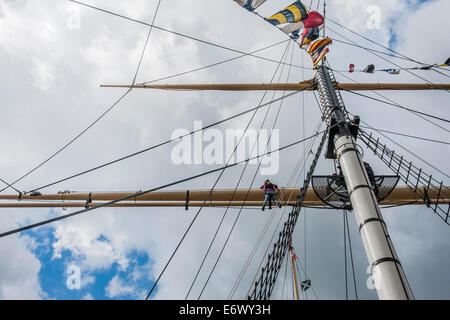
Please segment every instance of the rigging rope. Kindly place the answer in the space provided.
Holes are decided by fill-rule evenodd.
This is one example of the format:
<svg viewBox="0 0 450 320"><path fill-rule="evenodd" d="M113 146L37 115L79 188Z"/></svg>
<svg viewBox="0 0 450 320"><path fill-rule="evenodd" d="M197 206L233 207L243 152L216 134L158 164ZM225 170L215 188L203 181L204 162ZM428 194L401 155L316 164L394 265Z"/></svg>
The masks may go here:
<svg viewBox="0 0 450 320"><path fill-rule="evenodd" d="M348 214L347 210L344 210L344 216L346 227L348 240L349 246L349 250L351 261L352 273L354 285L355 297L357 301L358 299L358 294L356 280L354 263L353 258L352 244L351 239L348 221Z"/></svg>
<svg viewBox="0 0 450 320"><path fill-rule="evenodd" d="M272 242L279 225L282 217L281 216L277 226L274 231L271 239L264 255L257 269L261 268L264 258L267 255L270 245ZM307 160L312 152L312 146L314 145L315 141L311 144L311 149L309 147L308 150L311 150L311 153L309 152L307 153L305 161L303 161L304 164ZM304 173L306 169L305 164L303 168L295 183L296 186L297 184L299 179L303 171ZM322 150L325 137L325 135L322 139L321 144L317 150ZM316 153L316 157L313 163L317 161L317 154L321 153L319 151ZM316 97L316 101L319 107L319 110L322 112L320 108L320 105ZM251 286L248 291L246 296L249 297ZM255 276L253 280L253 282L255 282L257 275L256 273ZM321 126L321 122L319 122L317 126ZM286 228L286 224L285 222L284 228ZM305 149L304 151L304 158L305 156ZM306 181L305 177L303 180ZM306 274L306 269L305 271L305 276ZM322 118L323 122L324 118ZM270 260L270 256L269 254L269 258Z"/></svg>
<svg viewBox="0 0 450 320"><path fill-rule="evenodd" d="M429 142L437 143L441 144L450 145L450 142L443 141L432 139L406 134L396 132L385 130L373 128L373 130L375 130L378 132L382 132L390 134L397 135L410 138L416 139ZM366 126L360 126L360 128L372 129L370 127Z"/></svg>
<svg viewBox="0 0 450 320"><path fill-rule="evenodd" d="M446 173L441 170L426 160L419 156L415 153L402 146L402 145L396 142L392 139L388 137L381 132L371 126L365 122L361 120L361 122L365 124L370 127L370 129L377 131L378 133L396 145L416 158L420 160L432 168L440 173L444 176L450 179L450 176Z"/></svg>
<svg viewBox="0 0 450 320"><path fill-rule="evenodd" d="M297 94L301 91L296 91L281 97L247 110L234 115L213 123L205 126L201 128L190 132L186 134L160 143L128 155L95 167L56 181L47 184L36 188L30 189L32 190L28 192L38 191L60 183L83 175L103 168L111 165L128 159L152 150L177 141L180 139L193 135L197 133L216 126L252 112L261 108L268 106L273 103Z"/></svg>
<svg viewBox="0 0 450 320"><path fill-rule="evenodd" d="M387 146L380 143L379 138L376 139L362 130L360 128L359 133L360 140L378 157L411 189L414 195L421 194L429 207L446 223L450 225L449 217L450 213L450 205L448 205L448 209L444 210L439 203L442 192L448 192L449 188L444 185L443 181L439 181L432 176L426 173L420 168L407 161L404 157L399 155L394 151L389 149ZM424 161L424 160L381 133L380 134L420 160ZM434 188L434 192L438 192L433 196L437 197L431 201L428 193L430 188Z"/></svg>
<svg viewBox="0 0 450 320"><path fill-rule="evenodd" d="M20 196L23 193L21 192L16 188L12 185L15 183L11 184L10 184L4 180L0 178L0 181L6 185L7 187L3 190L5 190L9 187L13 189L15 191L19 193Z"/></svg>
<svg viewBox="0 0 450 320"><path fill-rule="evenodd" d="M375 101L394 106L408 111L433 125L448 132L450 132L450 130L449 130L434 122L426 118L414 110L409 108L407 108L392 100L376 91L372 90L371 92L387 100L387 101L380 100L372 97L367 96L367 98L369 98ZM336 72L355 83L359 84L360 83L354 80L342 73L338 71ZM363 94L357 93L353 91L345 91L353 94L358 95L364 96ZM430 116L432 115L427 115Z"/></svg>
<svg viewBox="0 0 450 320"><path fill-rule="evenodd" d="M105 116L114 108L130 93L132 89L130 88L103 113L92 123L86 128L56 152L49 157L12 183L11 186L21 181L35 171L44 165L63 151L67 148L77 140L85 133L90 129ZM6 187L2 189L0 191L1 193L9 187Z"/></svg>
<svg viewBox="0 0 450 320"><path fill-rule="evenodd" d="M406 58L396 55L385 52L367 47L357 44L348 42L334 38L335 37L330 37L330 40L331 38L333 42L336 42L359 48L370 51L386 55L395 58L410 61L410 59ZM334 69L333 69L333 71L339 71Z"/></svg>
<svg viewBox="0 0 450 320"><path fill-rule="evenodd" d="M347 92L376 101L382 103L389 105L415 113L421 115L428 117L445 122L450 123L450 120L427 113L416 110L402 106L396 103L392 103L385 101L366 95L350 90L345 90L343 91Z"/></svg>
<svg viewBox="0 0 450 320"><path fill-rule="evenodd" d="M345 282L345 292L346 300L348 300L348 280L347 261L347 253L346 242L347 244L346 237L346 227L345 214L343 214L343 227L344 245L344 264Z"/></svg>
<svg viewBox="0 0 450 320"><path fill-rule="evenodd" d="M306 195L307 189L311 180L313 173L318 161L328 134L324 134L321 141L320 145L313 162L308 173L307 178L304 182L302 190L298 197L296 204L284 225L283 231L279 233L278 241L274 244L273 253L268 255L266 266L262 268L259 280L255 282L253 292L248 297L248 299L256 299L258 300L270 298L280 267L280 262L286 253L288 241L291 237L301 209L301 205Z"/></svg>
<svg viewBox="0 0 450 320"><path fill-rule="evenodd" d="M153 25L156 19L159 9L161 2L161 0L159 0L156 8L155 13L153 17L152 24L147 35L146 41L139 61L138 66L135 73L131 86L134 86L142 63L143 58L145 54L148 43L153 29Z"/></svg>
<svg viewBox="0 0 450 320"><path fill-rule="evenodd" d="M326 19L346 30L366 40L383 48L396 54L401 56L410 61L424 66L429 66L432 64L428 64L421 62L420 62L400 53L390 48L380 44L377 42L367 37L362 35L359 33L348 28L328 17ZM441 68L438 68L446 71L450 71L449 70ZM330 30L335 32L328 27L327 27ZM337 34L341 35L338 33L337 33Z"/></svg>
<svg viewBox="0 0 450 320"><path fill-rule="evenodd" d="M286 290L286 285L287 273L288 259L288 255L286 255L285 268L285 272L283 284L281 297L284 298Z"/></svg>
<svg viewBox="0 0 450 320"><path fill-rule="evenodd" d="M240 55L233 58L228 59L217 62L216 63L190 70L179 73L161 78L140 83L137 85L144 85L169 79L185 75L213 67L229 62L233 61L264 50L275 47L288 41L290 40L288 39L282 41L265 47L251 52L247 54Z"/></svg>
<svg viewBox="0 0 450 320"><path fill-rule="evenodd" d="M146 298L147 301L153 292L162 276L175 255L184 239L203 208L207 200L224 173L226 168L224 168L220 173L219 177L216 180L208 195L205 199L185 233L174 251L153 285ZM257 113L259 109L258 107L253 114L246 127L240 139L229 158L226 165L228 165L233 158L236 151L238 147L245 135ZM284 52L274 73L271 79L270 83L272 83L280 67L289 47L289 42ZM260 101L259 106L261 105L264 100L266 96L268 91L266 90L263 95Z"/></svg>
<svg viewBox="0 0 450 320"><path fill-rule="evenodd" d="M390 63L398 67L416 77L430 84L434 84L425 78L405 68L400 65L395 63L388 59L372 51L366 49L366 51L367 51L373 55L377 56L377 57ZM334 32L332 33L338 34L338 35L346 40L356 44L355 42L347 38L341 34L327 27L328 30ZM441 89L447 93L449 93L450 95L450 91L440 87L436 85L436 87Z"/></svg>
<svg viewBox="0 0 450 320"><path fill-rule="evenodd" d="M153 26L153 28L158 30L172 34L189 39L205 44L209 45L229 51L252 57L270 62L276 63L278 64L279 62L275 60L255 55L248 53L222 45L214 43L210 41L204 40L191 36L165 28L147 23L146 22L135 19L104 9L91 5L79 1L71 0L67 0L76 3L83 6L87 7L121 18L144 25L149 27ZM303 68L300 66L293 66L299 68Z"/></svg>
<svg viewBox="0 0 450 320"><path fill-rule="evenodd" d="M267 222L257 241L245 263L238 277L233 286L231 291L228 296L228 300L232 299L238 288L242 280L244 275L247 270L257 251L267 231L275 216L275 212L278 210L275 207L274 213L272 213L270 218ZM309 152L304 151L286 184L285 184L289 189L289 187L297 185L298 182L302 173L302 169L300 172L295 182L293 182L298 173L298 171L301 167L301 164L306 162L310 156ZM285 207L281 215L275 228L269 243L271 243L280 224L283 216L286 211L287 207ZM311 150L317 139L316 137L308 141L308 145L307 149ZM319 121L314 132L317 132L320 128L323 121ZM287 200L289 202L294 195L290 194ZM264 255L264 257L267 253L269 248L268 247ZM258 269L261 265L263 261L262 259ZM284 201L284 199L280 199L280 201ZM303 171L305 168L303 166Z"/></svg>
<svg viewBox="0 0 450 320"><path fill-rule="evenodd" d="M19 182L41 167L59 154L76 141L104 117L118 105L132 90L130 87L126 92L92 123L66 144L56 152L38 165L19 178L11 184L1 190L0 189L0 193L15 184ZM151 34L154 26L151 26L149 31L147 37L136 71L132 82L132 86L134 85L140 69L141 65L148 43ZM159 0L158 5L154 13L153 22L155 21L158 11L160 6L161 0ZM18 190L14 188L16 191Z"/></svg>
<svg viewBox="0 0 450 320"><path fill-rule="evenodd" d="M240 176L227 207L218 226L207 250L202 261L192 282L185 299L188 299L189 295L190 294L197 279L200 273L209 254L213 244L215 241L220 229L227 214L238 187L248 166L248 163L246 163L242 171ZM262 129L266 121L271 108L271 104L265 114L264 118L260 127ZM260 135L260 131L259 131L256 139L250 152L252 154L255 147L258 143ZM288 53L289 43L288 45L282 59L287 59ZM283 66L278 79L279 84L284 70L284 64ZM238 214L238 218L241 215L242 207ZM280 103L280 109L283 102L282 99ZM270 141L272 134L272 130L270 135L269 140ZM275 96L275 92L272 97L272 101ZM264 152L268 149L266 148Z"/></svg>
<svg viewBox="0 0 450 320"><path fill-rule="evenodd" d="M200 299L202 295L208 284L211 277L214 272L217 265L222 255L238 221L241 215L244 205L242 205L240 210L236 218L227 238L217 258L215 263L199 296L198 299ZM283 105L283 100L281 100L278 109L276 116L274 120L271 132L264 150L265 153L269 145L273 132L278 121L282 105ZM250 183L246 198L246 199L248 195L255 180L259 170L262 163L262 158L256 170L251 183ZM245 171L247 167L248 162L244 168L242 172L241 176L234 192L236 191L240 181L242 178ZM294 50L294 46L292 46L291 59L291 65L292 63ZM280 82L284 68L284 65L278 81ZM290 77L291 67L288 71L287 80ZM258 142L255 143L250 154L252 154L254 149ZM267 119L265 118L261 127L261 129ZM256 140L257 142L259 138L259 133ZM274 91L272 99L275 95ZM266 116L267 118L268 113L267 111ZM231 204L231 200L229 204Z"/></svg>

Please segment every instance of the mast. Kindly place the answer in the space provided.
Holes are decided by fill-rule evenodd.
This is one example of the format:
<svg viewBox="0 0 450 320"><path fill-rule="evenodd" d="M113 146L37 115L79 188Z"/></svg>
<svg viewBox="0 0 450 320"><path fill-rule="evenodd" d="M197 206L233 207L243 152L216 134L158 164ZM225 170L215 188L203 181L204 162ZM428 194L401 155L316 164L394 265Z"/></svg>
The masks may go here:
<svg viewBox="0 0 450 320"><path fill-rule="evenodd" d="M366 252L371 267L371 271L379 298L385 300L410 300L414 298L401 264L395 250L379 207L372 187L362 161L362 157L357 148L351 129L352 124L347 117L347 112L338 88L333 85L334 76L332 71L324 65L317 66L316 78L320 99L329 122L336 123L337 129L333 133L330 129L329 144L334 144L335 156L342 169L350 199Z"/></svg>

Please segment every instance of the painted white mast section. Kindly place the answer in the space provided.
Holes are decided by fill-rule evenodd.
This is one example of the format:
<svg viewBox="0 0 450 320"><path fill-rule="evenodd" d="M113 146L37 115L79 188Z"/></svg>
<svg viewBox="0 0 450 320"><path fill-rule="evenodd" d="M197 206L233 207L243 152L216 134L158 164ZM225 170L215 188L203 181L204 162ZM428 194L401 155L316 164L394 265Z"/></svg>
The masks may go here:
<svg viewBox="0 0 450 320"><path fill-rule="evenodd" d="M336 158L340 164L346 183L354 213L358 224L366 253L371 267L371 271L379 298L385 300L408 300L414 298L388 232L387 227L382 217L375 194L353 137L349 128L349 120L346 115L346 110L338 89L333 85L334 77L330 69L323 65L317 68L316 80L321 102L325 111L325 115L331 124L333 118L338 130L331 139L334 144Z"/></svg>
<svg viewBox="0 0 450 320"><path fill-rule="evenodd" d="M379 298L385 300L405 300L414 299L413 295L406 278L405 274L395 250L390 237L377 202L374 192L360 156L356 149L355 143L353 137L349 136L342 136L337 138L335 143L336 151L345 179L356 220L360 228L360 232L364 246L369 262L374 283L376 287Z"/></svg>

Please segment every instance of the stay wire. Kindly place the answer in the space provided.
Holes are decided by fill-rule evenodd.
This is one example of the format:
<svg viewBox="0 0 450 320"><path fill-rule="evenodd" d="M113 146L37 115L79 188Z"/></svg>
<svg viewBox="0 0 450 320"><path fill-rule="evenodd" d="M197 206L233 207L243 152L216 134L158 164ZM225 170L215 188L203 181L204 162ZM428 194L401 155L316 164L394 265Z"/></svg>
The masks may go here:
<svg viewBox="0 0 450 320"><path fill-rule="evenodd" d="M273 103L297 94L301 91L296 91L276 99L260 105L226 118L216 122L212 123L201 128L190 132L184 135L165 141L144 149L117 159L111 161L95 167L64 178L58 180L36 188L32 188L30 192L37 191L44 189L49 187L81 176L117 163L147 152L158 148L171 143L205 130L216 126L252 112L259 109L267 106Z"/></svg>
<svg viewBox="0 0 450 320"><path fill-rule="evenodd" d="M18 190L18 189L13 186L14 182L13 184L10 184L4 180L0 178L0 181L6 185L5 189L4 189L5 191L8 187L13 189L14 190L19 193L19 197L22 193L22 192Z"/></svg>
<svg viewBox="0 0 450 320"><path fill-rule="evenodd" d="M306 271L301 262L297 260L296 259L296 264L300 266L301 269L305 275L305 280L309 279L308 278L306 275ZM311 282L311 286L310 287L316 299L316 300L320 300L318 294L317 296L317 292L316 292L314 287ZM305 290L305 298L307 298L307 293L306 295L307 290L306 292Z"/></svg>
<svg viewBox="0 0 450 320"><path fill-rule="evenodd" d="M344 210L344 214L346 226L348 240L350 257L351 261L352 273L354 286L355 296L356 300L358 300L358 293L356 279L354 262L353 257L352 244L349 226L348 219L348 214L347 210Z"/></svg>
<svg viewBox="0 0 450 320"><path fill-rule="evenodd" d="M443 141L439 140L432 139L421 137L416 136L407 134L401 133L385 130L380 129L376 129L377 132L382 132L394 135L396 135L420 140L430 142L441 144L450 145L450 142ZM372 129L367 126L361 126L359 127L363 128Z"/></svg>
<svg viewBox="0 0 450 320"><path fill-rule="evenodd" d="M155 13L153 17L152 23L150 27L149 31L147 35L146 41L139 61L138 66L133 79L131 87L132 86L134 86L140 69L148 44L153 28L153 26L157 16L161 2L161 0L159 0L156 8Z"/></svg>
<svg viewBox="0 0 450 320"><path fill-rule="evenodd" d="M57 151L49 157L12 183L11 186L21 181L28 176L43 166L63 151L71 145L83 135L97 123L104 117L114 108L130 93L132 89L130 88L104 112L93 122L81 132ZM1 193L9 187L6 187L2 189L0 191Z"/></svg>
<svg viewBox="0 0 450 320"><path fill-rule="evenodd" d="M274 211L270 218L267 222L256 243L246 262L233 286L233 287L227 298L228 300L232 299L238 288L242 280L244 275L247 270L257 251L267 231L275 216L276 211L276 207ZM288 188L291 186L296 185L300 177L297 178L295 183L293 185L293 182L300 168L302 163L306 161L307 157L306 151L304 151L286 184ZM308 149L312 148L312 147L317 139L316 137L308 142ZM277 230L283 216L281 215L276 228L275 227L275 231ZM290 194L287 203L291 200L293 194ZM319 130L321 122L320 121L316 129ZM287 207L284 207L283 214L285 213ZM280 201L284 201L283 197Z"/></svg>
<svg viewBox="0 0 450 320"><path fill-rule="evenodd" d="M373 97L367 96L365 97L375 101L394 106L405 110L410 112L425 121L445 131L450 132L450 130L449 130L434 122L424 117L423 115L419 114L417 110L415 110L403 106L389 98L373 90L371 92L381 97L388 101L381 100ZM358 84L360 83L354 80L342 73L338 71L335 71L339 74L353 82ZM364 97L366 95L352 91L345 90L343 91L347 92ZM426 114L430 117L432 115Z"/></svg>
<svg viewBox="0 0 450 320"><path fill-rule="evenodd" d="M232 201L243 176L247 168L248 164L247 162L242 171L236 186L234 190L230 200L218 226L217 227L214 235L212 239L201 263L186 295L185 300L187 300L195 284L207 258L215 241L224 221L227 214ZM269 113L271 108L271 104L267 110L260 129L262 129ZM260 134L258 133L256 140L250 152L252 155L254 148L258 142ZM278 82L279 84L284 70L284 65L283 65ZM286 50L284 56L283 54L283 59L287 58L288 53ZM272 96L272 100L275 98ZM288 45L287 49L289 47L289 43Z"/></svg>
<svg viewBox="0 0 450 320"><path fill-rule="evenodd" d="M153 28L164 32L169 33L192 40L219 48L229 51L252 57L274 63L279 63L278 61L271 59L255 55L248 53L222 45L205 40L204 40L191 36L165 28L155 25L150 24L140 20L135 19L104 9L78 1L74 0L67 0L76 3L83 6L87 7L121 18L137 23L148 26L153 26ZM302 68L304 67L298 66L292 66L298 68ZM313 68L305 68L311 70Z"/></svg>
<svg viewBox="0 0 450 320"><path fill-rule="evenodd" d="M326 17L326 20L328 20L342 28L366 40L383 48L394 53L403 57L412 62L425 66L430 66L433 64L429 64L421 62L420 62L400 53L373 40L365 36L364 36L357 32L348 28L328 17ZM444 69L442 70L449 71L445 69Z"/></svg>
<svg viewBox="0 0 450 320"><path fill-rule="evenodd" d="M355 95L356 95L379 102L389 105L399 108L418 114L435 119L441 121L445 122L450 123L450 120L427 113L416 110L402 106L398 104L392 103L366 95L350 90L345 90L343 91L351 93Z"/></svg>
<svg viewBox="0 0 450 320"><path fill-rule="evenodd" d="M263 154L238 162L224 166L195 175L160 186L145 191L141 191L125 197L100 204L96 206L81 210L71 213L46 220L23 227L17 228L0 234L0 238L2 238L25 231L49 224L54 222L59 221L88 212L101 208L109 206L114 204L145 195L150 193L199 178L208 175L215 173L222 170L237 166L237 165L252 161L279 151L285 150L300 144L307 140L311 139L326 131L322 131L311 136L304 140L300 140Z"/></svg>
<svg viewBox="0 0 450 320"><path fill-rule="evenodd" d="M348 280L347 261L347 253L346 242L347 244L346 235L346 231L345 216L343 213L343 227L344 245L344 263L345 281L345 296L347 301L348 299Z"/></svg>
<svg viewBox="0 0 450 320"><path fill-rule="evenodd" d="M282 293L281 294L281 295L282 300L285 296L285 292L287 291L286 288L287 271L288 261L288 257L286 254L285 265L285 273L284 277Z"/></svg>
<svg viewBox="0 0 450 320"><path fill-rule="evenodd" d="M270 219L268 220L253 249L238 277L234 284L230 293L229 294L227 299L231 299L234 295L237 289L241 282L243 277L255 255L256 251L259 247L261 243L263 238L267 231L269 226L272 222L274 215L271 215ZM293 180L294 180L297 173L301 166L301 164L305 162L307 157L306 153L306 149L310 150L315 142L316 138L308 142L308 146L303 148L304 149L303 154L300 158L298 162L286 184L288 188L292 185ZM316 132L319 129L322 122L320 120L316 128ZM293 185L296 185L300 177L300 176L296 179L296 183ZM290 194L288 202L291 200L292 194ZM281 220L281 216L278 224L278 226ZM283 198L278 201L283 201ZM305 167L303 165L303 170Z"/></svg>
<svg viewBox="0 0 450 320"><path fill-rule="evenodd" d="M265 252L260 262L253 279L252 283L256 282L255 281L259 271L270 248L273 240L280 224L281 222L282 217L280 217L277 227L275 229L269 242ZM315 143L315 141L311 144L311 148L307 148L311 151L306 154L303 154L304 158L304 164L307 161L312 153L312 150ZM302 174L307 166L304 165L302 170L295 183L296 186ZM253 284L251 284L251 285L248 290L246 296L248 297ZM324 120L323 116L321 121L319 121L319 126L320 124L320 127ZM316 97L316 101L318 104L320 110L320 105ZM337 124L333 125L336 126ZM324 131L326 131L329 129L327 128L328 129Z"/></svg>
<svg viewBox="0 0 450 320"><path fill-rule="evenodd" d="M110 107L102 114L92 123L80 133L71 140L56 152L48 158L35 167L24 175L5 188L3 188L0 192L2 192L13 185L19 182L44 165L63 151L77 140L105 116L121 102L132 90L132 88L130 88ZM151 26L149 31L147 37L140 59L132 82L132 87L135 83L135 81L139 72L140 68L149 40L151 33L153 29L153 26ZM160 6L161 0L159 0L153 19L153 24L155 20ZM20 193L21 192L14 188L13 189Z"/></svg>
<svg viewBox="0 0 450 320"><path fill-rule="evenodd" d="M398 67L416 77L430 84L434 84L425 78L407 69L396 63L395 63L388 59L372 51L366 49L366 51L376 56L381 59L390 63ZM355 42L338 33L332 29L331 30L328 26L327 28L328 30L334 32L332 33L338 34L338 35L346 40L356 44ZM436 87L441 89L447 93L450 94L450 91L439 87L440 86L436 86Z"/></svg>
<svg viewBox="0 0 450 320"><path fill-rule="evenodd" d="M228 59L217 62L216 63L201 67L193 69L179 73L173 75L160 78L153 80L137 84L140 85L144 85L170 79L181 76L200 71L213 67L229 62L234 61L252 54L272 48L291 40L287 39L282 41L251 52L246 54L244 54Z"/></svg>
<svg viewBox="0 0 450 320"><path fill-rule="evenodd" d="M402 145L398 143L391 138L387 136L381 132L369 125L368 123L361 120L361 122L368 126L371 130L374 130L387 139L405 151L426 164L430 167L437 171L446 177L450 179L450 176L426 160L419 156L415 153L402 146Z"/></svg>
<svg viewBox="0 0 450 320"><path fill-rule="evenodd" d="M232 234L237 223L241 215L244 205L242 205L241 209L238 214L235 220L227 238L223 246L209 275L198 298L200 299L205 290L207 286L224 251ZM275 127L278 120L283 102L281 99L277 114L275 118L269 138L264 150L265 152L268 147ZM246 198L247 198L251 188L255 180L259 170L262 163L262 160L261 160L256 170L252 181L249 187ZM248 163L247 162L239 180L238 186L240 182L247 167ZM281 80L282 74L284 69L284 65L280 75L278 82ZM294 46L292 46L291 64L292 63ZM256 141L250 153L251 155L257 143ZM267 112L262 125L263 126L266 120L268 113ZM289 79L291 67L289 69L287 78ZM275 91L272 96L275 97ZM258 142L259 133L257 140ZM237 186L235 190L236 192Z"/></svg>
<svg viewBox="0 0 450 320"><path fill-rule="evenodd" d="M251 289L256 280L257 276L268 253L268 252L272 245L273 240L276 234L281 222L282 216L281 216L278 222L278 224L274 231L273 230L272 236L266 248L266 250L262 258L261 259L251 284L247 292L246 297L248 297ZM311 152L307 153L305 161L307 161L312 153L311 154L313 146L311 148ZM303 170L302 170L296 181L295 186L298 182L303 172ZM321 132L326 132L330 129L328 128L325 130ZM337 125L337 124L331 127L332 128Z"/></svg>
<svg viewBox="0 0 450 320"><path fill-rule="evenodd" d="M255 254L261 243L261 242L274 218L276 210L275 209L266 223L258 239L244 265L228 296L228 300L232 299L241 282L243 277L249 266ZM303 159L303 157L301 157L298 162L286 185L288 188L291 184L291 183L295 177ZM289 202L292 196L292 193L289 197L288 202ZM281 199L278 201L282 201L285 199ZM311 140L309 143L313 142ZM316 128L319 129L319 126Z"/></svg>
<svg viewBox="0 0 450 320"><path fill-rule="evenodd" d="M294 259L294 263L296 268L299 280L300 286L300 297L303 293L304 300L308 300L307 294L307 290L302 290L301 288L301 284L303 281L299 266L300 266L303 271L305 271L297 255L297 259ZM305 281L308 280L308 279L305 273ZM293 251L294 255L296 255L295 251ZM317 296L316 295L317 300L319 300ZM312 286L311 287L312 289Z"/></svg>
<svg viewBox="0 0 450 320"><path fill-rule="evenodd" d="M378 50L360 45L359 44L347 42L339 39L333 38L335 37L330 37L330 39L334 42L336 42L344 44L362 49L371 51L385 55L395 58L403 60L410 61L410 59L406 58L393 54L392 54ZM335 71L337 70L332 70Z"/></svg>

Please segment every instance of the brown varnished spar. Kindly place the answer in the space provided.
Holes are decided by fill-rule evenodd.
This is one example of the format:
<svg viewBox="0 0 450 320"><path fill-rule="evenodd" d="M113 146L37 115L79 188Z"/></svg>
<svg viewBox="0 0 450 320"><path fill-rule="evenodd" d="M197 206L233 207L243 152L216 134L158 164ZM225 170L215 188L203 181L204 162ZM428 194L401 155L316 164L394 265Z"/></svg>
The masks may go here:
<svg viewBox="0 0 450 320"><path fill-rule="evenodd" d="M210 207L217 207L226 206L232 201L230 206L246 206L250 207L261 206L264 198L264 192L259 189L242 189L238 190L233 194L233 190L215 190L210 194L210 190L170 191L158 191L149 193L132 199L133 201L126 201L112 205L110 207L184 207L187 199L189 206L195 207L200 206L205 202L205 206ZM15 207L29 208L38 207L84 207L87 199L90 197L92 201L88 206L94 206L106 202L132 196L135 192L69 193L67 192L61 192L57 194L43 194L38 196L24 195L19 200L17 195L0 195L0 200L10 200L7 202L0 202L0 208ZM410 204L421 205L426 204L423 190L419 189L415 192L407 187L396 187L393 191L380 205L389 205ZM297 197L300 191L300 188L281 188L278 193L277 197L283 205L295 205ZM428 197L431 202L435 202L439 198L439 204L450 204L450 191L448 187L443 187L439 195L437 187L428 189ZM316 196L313 190L309 187L303 206L322 207L326 205ZM55 201L53 202L39 203L39 201Z"/></svg>

